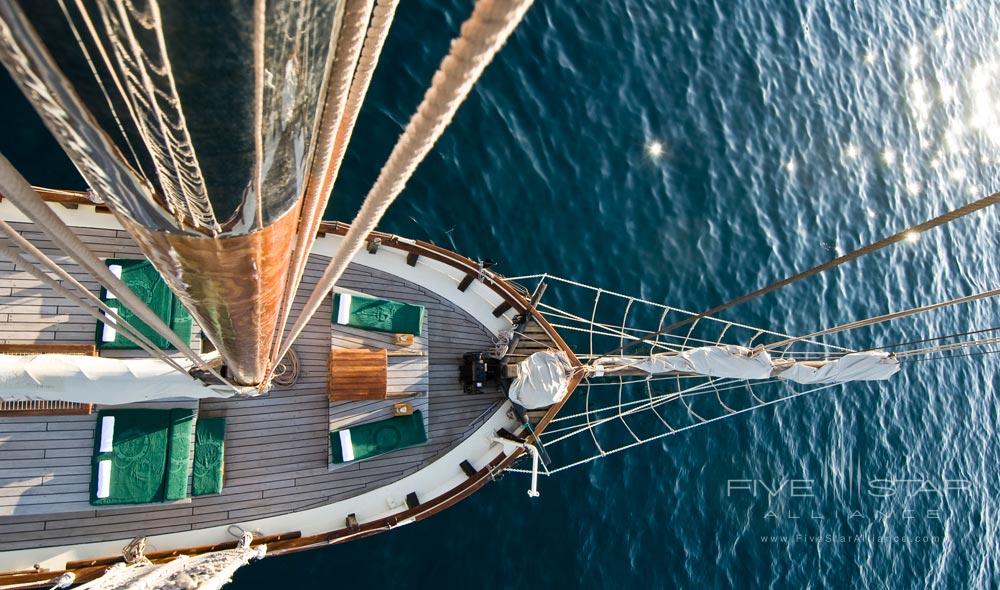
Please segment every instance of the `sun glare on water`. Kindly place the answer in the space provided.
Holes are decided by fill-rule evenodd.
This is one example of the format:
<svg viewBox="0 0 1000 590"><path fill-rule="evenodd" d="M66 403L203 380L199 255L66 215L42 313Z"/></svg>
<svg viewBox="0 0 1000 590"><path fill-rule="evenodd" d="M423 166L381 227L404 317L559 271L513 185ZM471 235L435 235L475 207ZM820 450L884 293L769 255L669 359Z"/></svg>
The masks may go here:
<svg viewBox="0 0 1000 590"><path fill-rule="evenodd" d="M655 160L659 159L663 156L665 152L665 148L662 142L655 140L650 140L646 145L646 153L650 158Z"/></svg>

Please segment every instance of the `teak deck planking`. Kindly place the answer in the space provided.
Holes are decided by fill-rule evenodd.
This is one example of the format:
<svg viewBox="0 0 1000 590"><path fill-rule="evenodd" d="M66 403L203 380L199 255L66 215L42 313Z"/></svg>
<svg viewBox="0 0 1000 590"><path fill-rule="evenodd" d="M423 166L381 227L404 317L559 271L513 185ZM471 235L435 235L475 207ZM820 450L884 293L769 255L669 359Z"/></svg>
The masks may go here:
<svg viewBox="0 0 1000 590"><path fill-rule="evenodd" d="M381 487L416 471L453 447L481 423L500 400L500 394L466 395L458 382L459 361L464 352L491 348L493 341L485 327L463 310L419 286L371 268L352 264L337 286L427 306L428 338L413 346L426 356L389 356L389 391L416 393L410 401L424 411L428 426L428 444L330 470L328 432L333 424L377 417L390 410L393 400L330 403L326 396L327 363L331 345L393 349L392 336L349 329L331 331L329 299L294 345L302 365L297 385L254 399L201 401L198 415L227 417L225 486L222 493L168 504L91 508L87 503L91 457L96 416L38 416L0 419L0 513L0 551L109 540L183 531L313 508ZM0 263L0 341L14 344L38 342L85 344L94 342L96 321L5 260ZM77 231L100 257L142 257L131 238L123 231L81 228ZM28 223L12 225L96 293L99 285L59 252ZM326 263L325 257L311 257L293 313L297 313ZM141 356L143 351L113 351L101 353L116 357ZM191 344L197 350L200 334L196 325ZM53 510L69 504L80 508L72 512Z"/></svg>

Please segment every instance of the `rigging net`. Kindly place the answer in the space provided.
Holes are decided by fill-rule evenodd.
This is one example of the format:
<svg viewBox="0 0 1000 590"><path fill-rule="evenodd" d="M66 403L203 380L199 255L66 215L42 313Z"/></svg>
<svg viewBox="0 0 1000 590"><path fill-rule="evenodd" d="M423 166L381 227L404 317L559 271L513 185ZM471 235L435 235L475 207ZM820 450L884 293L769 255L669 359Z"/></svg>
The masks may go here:
<svg viewBox="0 0 1000 590"><path fill-rule="evenodd" d="M540 301L536 308L578 353L577 358L586 363L579 390L537 438L553 461L543 466L543 473L552 474L686 431L841 385L840 381L797 379L785 367L826 367L872 352L893 359L894 367L877 375L866 375L860 379L884 379L899 369L898 357L908 362L919 356L1000 343L1000 337L973 339L914 349L913 344L983 332L978 330L889 346L894 355L871 349L860 352L819 340L819 336L839 332L840 326L799 337L692 312L548 275L530 275L510 279L527 282L547 282L556 292L558 306ZM754 379L651 370L648 363L659 356L676 359L688 353L716 347L731 348L735 345L774 356L774 367ZM996 295L990 290L977 294L844 325L847 329ZM662 326L685 321L681 333L663 331ZM509 354L513 362L521 361L528 356L515 350ZM626 371L606 371L607 365L633 369ZM509 470L528 474L531 470L514 467ZM615 356L598 352L611 349L619 351ZM630 349L627 358L621 351Z"/></svg>

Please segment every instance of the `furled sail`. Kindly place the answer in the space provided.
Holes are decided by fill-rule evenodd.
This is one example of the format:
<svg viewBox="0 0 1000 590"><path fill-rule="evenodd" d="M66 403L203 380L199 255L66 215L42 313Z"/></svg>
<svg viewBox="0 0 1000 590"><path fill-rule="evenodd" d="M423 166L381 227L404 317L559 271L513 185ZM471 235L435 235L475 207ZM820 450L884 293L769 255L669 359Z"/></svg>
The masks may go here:
<svg viewBox="0 0 1000 590"><path fill-rule="evenodd" d="M567 395L569 378L572 372L572 366L565 351L541 351L532 354L517 365L517 376L510 385L508 395L511 400L527 409L536 409L548 407L560 401Z"/></svg>
<svg viewBox="0 0 1000 590"><path fill-rule="evenodd" d="M901 365L897 359L882 351L868 351L866 352L850 353L830 361L796 362L776 372L779 378L801 384L825 384L888 379L899 371Z"/></svg>
<svg viewBox="0 0 1000 590"><path fill-rule="evenodd" d="M97 402L112 405L172 398L223 398L234 394L233 388L221 386L211 387L175 369L159 359L147 358L120 359L79 355L57 354L18 355L0 354L0 398L9 401L34 400L56 400L81 403Z"/></svg>
<svg viewBox="0 0 1000 590"><path fill-rule="evenodd" d="M627 368L651 374L659 374L677 372L725 378L752 379L765 379L770 377L774 367L770 355L765 351L756 352L741 346L726 345L693 348L677 353L660 353L638 358L622 357L613 357L595 362L595 368L608 372L613 372Z"/></svg>
<svg viewBox="0 0 1000 590"><path fill-rule="evenodd" d="M849 353L833 359L802 361L775 359L763 348L754 349L733 345L698 346L678 353L670 352L659 353L644 357L632 357L620 356L597 359L592 366L594 374L639 374L658 375L676 373L701 375L710 377L759 380L773 377L802 384L825 384L872 380L886 380L900 370L899 361L887 352L871 351Z"/></svg>
<svg viewBox="0 0 1000 590"><path fill-rule="evenodd" d="M141 555L128 561L117 563L106 570L102 576L81 586L79 590L163 590L167 589L186 590L219 590L229 582L236 570L252 561L263 558L267 550L266 545L251 546L252 536L245 532L235 548L214 551L192 556L181 555L167 562L153 562Z"/></svg>
<svg viewBox="0 0 1000 590"><path fill-rule="evenodd" d="M0 58L99 199L110 208L196 318L225 360L231 377L242 384L258 384L266 371L311 168L328 165L314 157L318 123L326 105L325 88L335 56L345 3L322 0L262 0L220 3L191 0L63 0L44 2L22 1L0 2Z"/></svg>

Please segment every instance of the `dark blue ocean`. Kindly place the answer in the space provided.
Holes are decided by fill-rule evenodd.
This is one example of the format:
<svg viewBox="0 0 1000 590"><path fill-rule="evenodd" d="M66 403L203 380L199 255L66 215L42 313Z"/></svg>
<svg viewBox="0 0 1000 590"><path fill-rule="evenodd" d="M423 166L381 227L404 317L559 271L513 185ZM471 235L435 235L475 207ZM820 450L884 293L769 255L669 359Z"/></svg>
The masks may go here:
<svg viewBox="0 0 1000 590"><path fill-rule="evenodd" d="M472 257L498 260L497 271L511 276L545 272L697 312L1000 189L1000 8L990 0L926 1L661 0L600 2L538 1L381 225L384 230L436 242ZM959 588L1000 586L1000 522L998 518L998 355L983 355L909 364L890 382L839 387L673 436L542 480L540 499L526 498L527 476L510 474L443 514L374 538L264 561L239 571L232 588L564 588L772 587ZM727 312L725 317L794 334L997 287L1000 216L993 208ZM468 0L402 2L327 216L348 221L373 181L472 4ZM76 187L82 182L5 76L1 92L6 107L0 149L37 185ZM987 300L828 339L833 344L862 348L1000 325L1000 302ZM892 494L872 495L871 481L893 481Z"/></svg>

